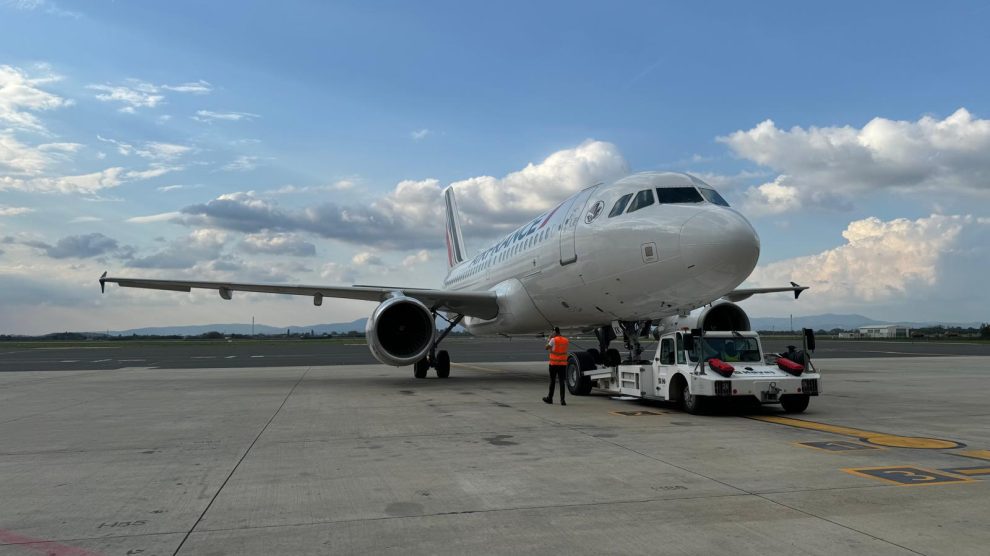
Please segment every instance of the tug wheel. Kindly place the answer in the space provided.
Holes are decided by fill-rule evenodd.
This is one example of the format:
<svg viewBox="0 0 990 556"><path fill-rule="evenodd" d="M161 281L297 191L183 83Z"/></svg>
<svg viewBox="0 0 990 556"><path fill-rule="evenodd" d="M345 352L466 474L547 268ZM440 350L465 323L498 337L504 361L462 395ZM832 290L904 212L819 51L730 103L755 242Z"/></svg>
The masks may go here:
<svg viewBox="0 0 990 556"><path fill-rule="evenodd" d="M793 394L791 395L785 395L781 396L781 404L785 412L790 413L800 413L806 410L810 401L810 396L802 394Z"/></svg>
<svg viewBox="0 0 990 556"><path fill-rule="evenodd" d="M681 400L684 410L693 415L703 414L705 412L707 405L707 397L691 394L688 385L685 384L682 391Z"/></svg>

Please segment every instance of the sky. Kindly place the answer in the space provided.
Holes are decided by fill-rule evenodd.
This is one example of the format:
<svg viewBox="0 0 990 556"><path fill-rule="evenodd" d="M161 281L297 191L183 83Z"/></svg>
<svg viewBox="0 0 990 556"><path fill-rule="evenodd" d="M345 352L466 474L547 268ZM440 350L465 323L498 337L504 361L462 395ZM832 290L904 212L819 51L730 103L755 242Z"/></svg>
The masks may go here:
<svg viewBox="0 0 990 556"><path fill-rule="evenodd" d="M250 321L280 326L348 321L369 315L373 304L330 299L318 308L305 298L243 294L224 302L215 292L169 293L111 287L101 296L97 280L105 269L118 276L340 285L363 284L439 287L445 268L440 190L451 183L458 193L469 253L587 185L641 171L688 171L715 186L757 228L762 244L761 260L746 286L811 285L797 302L787 296L756 296L742 304L753 317L852 312L887 321L980 322L990 320L990 295L983 286L990 267L990 38L990 6L982 2L495 2L168 2L0 0L0 335Z"/></svg>

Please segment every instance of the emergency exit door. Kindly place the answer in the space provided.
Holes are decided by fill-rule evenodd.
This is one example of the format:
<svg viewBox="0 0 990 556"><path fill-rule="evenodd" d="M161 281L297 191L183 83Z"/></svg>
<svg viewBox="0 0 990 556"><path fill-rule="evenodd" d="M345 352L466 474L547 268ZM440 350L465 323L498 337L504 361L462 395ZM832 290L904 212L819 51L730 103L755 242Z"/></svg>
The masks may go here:
<svg viewBox="0 0 990 556"><path fill-rule="evenodd" d="M570 203L566 208L566 216L561 226L560 237L560 265L566 265L575 262L577 258L575 237L577 227L584 215L586 206L590 197L600 184L598 184L583 190L572 198Z"/></svg>

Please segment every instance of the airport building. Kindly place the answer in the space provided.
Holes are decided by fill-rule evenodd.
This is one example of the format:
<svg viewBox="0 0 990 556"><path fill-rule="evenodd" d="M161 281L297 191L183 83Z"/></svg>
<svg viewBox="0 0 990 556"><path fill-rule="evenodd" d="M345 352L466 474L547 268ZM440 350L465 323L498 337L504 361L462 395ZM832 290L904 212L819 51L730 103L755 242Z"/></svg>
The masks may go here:
<svg viewBox="0 0 990 556"><path fill-rule="evenodd" d="M910 337L910 328L905 326L897 325L876 325L872 326L863 326L858 328L860 337L869 338L906 338Z"/></svg>

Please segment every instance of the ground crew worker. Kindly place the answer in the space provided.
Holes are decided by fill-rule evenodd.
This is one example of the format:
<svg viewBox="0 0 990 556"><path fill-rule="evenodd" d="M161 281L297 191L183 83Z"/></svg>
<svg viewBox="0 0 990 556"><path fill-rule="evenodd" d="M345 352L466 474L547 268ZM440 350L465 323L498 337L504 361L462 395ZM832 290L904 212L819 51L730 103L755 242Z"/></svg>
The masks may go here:
<svg viewBox="0 0 990 556"><path fill-rule="evenodd" d="M740 361L740 356L738 352L734 343L730 340L725 342L724 349L724 354L723 361L730 362L736 362Z"/></svg>
<svg viewBox="0 0 990 556"><path fill-rule="evenodd" d="M560 403L562 406L566 405L565 396L565 375L568 355L568 339L561 335L559 327L554 327L553 332L545 347L546 350L550 352L549 357L549 374L550 378L549 391L549 395L541 399L548 404L552 404L556 380L559 380L560 386Z"/></svg>

